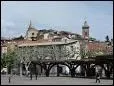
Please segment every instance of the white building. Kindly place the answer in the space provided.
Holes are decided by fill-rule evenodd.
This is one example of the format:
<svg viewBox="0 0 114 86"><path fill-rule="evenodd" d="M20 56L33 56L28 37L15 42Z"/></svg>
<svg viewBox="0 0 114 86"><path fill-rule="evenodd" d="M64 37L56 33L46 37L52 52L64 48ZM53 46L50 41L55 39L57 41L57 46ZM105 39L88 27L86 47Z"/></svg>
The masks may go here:
<svg viewBox="0 0 114 86"><path fill-rule="evenodd" d="M30 58L28 57L31 56L33 57L30 59L34 60L37 60L37 58L44 59L42 60L46 59L57 60L59 61L64 60L62 61L72 59L76 60L80 60L81 59L80 52L80 45L78 40L69 40L71 41L63 42L65 41L59 42L45 42L37 43L39 42L25 43L19 44L18 47L20 49L18 49L21 53L22 54L18 56ZM69 73L69 71L67 67L66 66L62 66L63 68L63 72ZM50 73L54 73L58 72L55 70L57 69L56 66L52 68L50 72ZM29 53L30 52L32 53Z"/></svg>
<svg viewBox="0 0 114 86"><path fill-rule="evenodd" d="M49 39L49 33L45 33L44 35L44 39Z"/></svg>

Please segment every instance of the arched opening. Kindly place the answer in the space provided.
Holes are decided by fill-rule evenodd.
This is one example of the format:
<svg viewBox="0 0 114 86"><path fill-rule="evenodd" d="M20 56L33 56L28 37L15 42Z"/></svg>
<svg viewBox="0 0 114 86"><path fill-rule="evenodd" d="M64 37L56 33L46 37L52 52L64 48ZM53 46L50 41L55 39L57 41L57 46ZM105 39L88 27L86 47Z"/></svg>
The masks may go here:
<svg viewBox="0 0 114 86"><path fill-rule="evenodd" d="M95 76L97 71L98 72L99 72L101 77L104 77L105 71L104 67L102 66L104 65L95 64L90 67L91 72L91 76Z"/></svg>
<svg viewBox="0 0 114 86"><path fill-rule="evenodd" d="M75 74L77 77L80 73L80 68L79 64L75 65L74 66Z"/></svg>
<svg viewBox="0 0 114 86"><path fill-rule="evenodd" d="M77 64L75 67L75 73L76 77L86 77L87 73L87 70L85 66L80 64Z"/></svg>
<svg viewBox="0 0 114 86"><path fill-rule="evenodd" d="M70 68L69 65L62 63L64 64L60 63L56 63L49 66L49 72L50 76L68 76L70 72Z"/></svg>
<svg viewBox="0 0 114 86"><path fill-rule="evenodd" d="M36 75L41 76L45 75L45 71L47 71L45 69L41 64L35 63L32 62L29 67L29 71L34 75L38 74Z"/></svg>

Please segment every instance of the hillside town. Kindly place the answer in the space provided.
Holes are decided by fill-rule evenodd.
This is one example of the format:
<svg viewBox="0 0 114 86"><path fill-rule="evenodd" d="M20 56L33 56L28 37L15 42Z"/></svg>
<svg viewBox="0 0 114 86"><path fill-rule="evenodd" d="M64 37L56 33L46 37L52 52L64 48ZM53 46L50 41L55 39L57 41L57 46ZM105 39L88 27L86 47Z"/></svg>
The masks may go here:
<svg viewBox="0 0 114 86"><path fill-rule="evenodd" d="M68 61L72 60L77 61L79 60L80 61L88 59L88 60L91 59L95 58L96 56L103 55L112 55L113 53L113 40L109 41L109 38L108 40L104 42L98 41L94 38L90 38L90 34L89 36L90 30L89 32L90 27L87 23L87 21L86 20L82 26L82 35L65 31L56 31L51 29L49 30L38 30L32 26L32 24L31 20L28 28L24 37L22 36L21 36L17 38L13 38L10 40L6 39L2 39L1 41L2 55L7 54L12 52L16 52L17 53L16 58L17 56L17 60L21 61L23 63L23 67L25 64L25 68L24 70L23 68L21 72L19 69L17 70L20 71L20 74L26 74L25 69L28 70L29 71L28 67L30 66L31 61L51 60L54 61L63 61L68 60ZM61 68L63 74L69 74L70 72L69 68L67 66L63 65L59 65L59 68ZM53 67L50 72L52 74L58 73L57 71L58 65L57 67ZM84 72L81 67L80 65L76 70L76 72L77 74L81 72L81 71ZM42 68L37 67L38 71L40 74L44 73L45 69L44 71ZM104 74L100 74L103 76L104 76ZM96 71L99 69L95 69ZM18 68L20 67L16 67ZM33 69L34 71L34 68Z"/></svg>
<svg viewBox="0 0 114 86"><path fill-rule="evenodd" d="M82 34L73 33L65 31L58 31L50 29L49 30L43 29L44 30L39 30L35 28L32 25L32 23L31 20L28 28L24 37L21 35L20 37L9 39L2 37L1 39L1 43L2 53L6 53L11 50L7 50L9 49L13 49L13 48L18 45L25 44L27 45L37 43L37 44L42 43L40 44L47 43L51 43L62 42L66 42L70 41L75 40L79 41L79 47L82 47L84 41L85 42L87 43L83 46L87 47L84 49L86 49L86 53L90 54L88 55L90 56L94 56L94 54L109 54L113 53L113 39L109 40L109 39L106 41L98 41L94 38L90 37L89 33L90 33L89 29L91 29L89 25L88 26L87 21L85 21L83 26L82 27ZM81 51L81 48L80 49Z"/></svg>
<svg viewBox="0 0 114 86"><path fill-rule="evenodd" d="M56 1L43 1L45 2L39 1L2 1L1 4L1 85L113 85L113 39L113 2L111 1L60 1L62 2Z"/></svg>

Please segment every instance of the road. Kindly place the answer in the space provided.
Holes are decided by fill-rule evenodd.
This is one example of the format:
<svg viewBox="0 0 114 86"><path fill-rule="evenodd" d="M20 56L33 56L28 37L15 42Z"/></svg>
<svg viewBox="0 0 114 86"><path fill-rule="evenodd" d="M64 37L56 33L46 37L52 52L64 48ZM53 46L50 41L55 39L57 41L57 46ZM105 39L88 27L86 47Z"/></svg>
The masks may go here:
<svg viewBox="0 0 114 86"><path fill-rule="evenodd" d="M11 79L11 83L8 83L8 76L2 75L1 76L1 85L112 85L113 84L113 80L101 79L101 83L95 83L95 79L80 78L76 78L66 77L55 77L57 76L53 77L44 77L46 76L38 77L38 78L36 81L34 76L32 80L29 80L31 79L24 76L21 78L20 76L14 75Z"/></svg>

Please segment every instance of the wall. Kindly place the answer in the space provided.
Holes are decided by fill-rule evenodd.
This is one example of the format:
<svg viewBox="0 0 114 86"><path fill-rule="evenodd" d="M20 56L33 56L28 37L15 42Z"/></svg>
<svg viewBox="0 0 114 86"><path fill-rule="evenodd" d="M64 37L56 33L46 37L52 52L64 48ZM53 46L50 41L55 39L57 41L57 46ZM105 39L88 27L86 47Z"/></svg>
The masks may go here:
<svg viewBox="0 0 114 86"><path fill-rule="evenodd" d="M64 45L55 45L51 46L53 45L39 46L34 46L28 47L30 46L24 47L25 46L21 47L20 46L20 51L23 50L23 56L28 57L29 56L33 56L31 57L37 58L46 59L47 56L49 59L56 60L61 60L72 59L76 59L80 60L81 59L80 56L80 46L79 42L76 42L76 43ZM26 51L27 54L25 54ZM77 57L78 56L80 57Z"/></svg>

